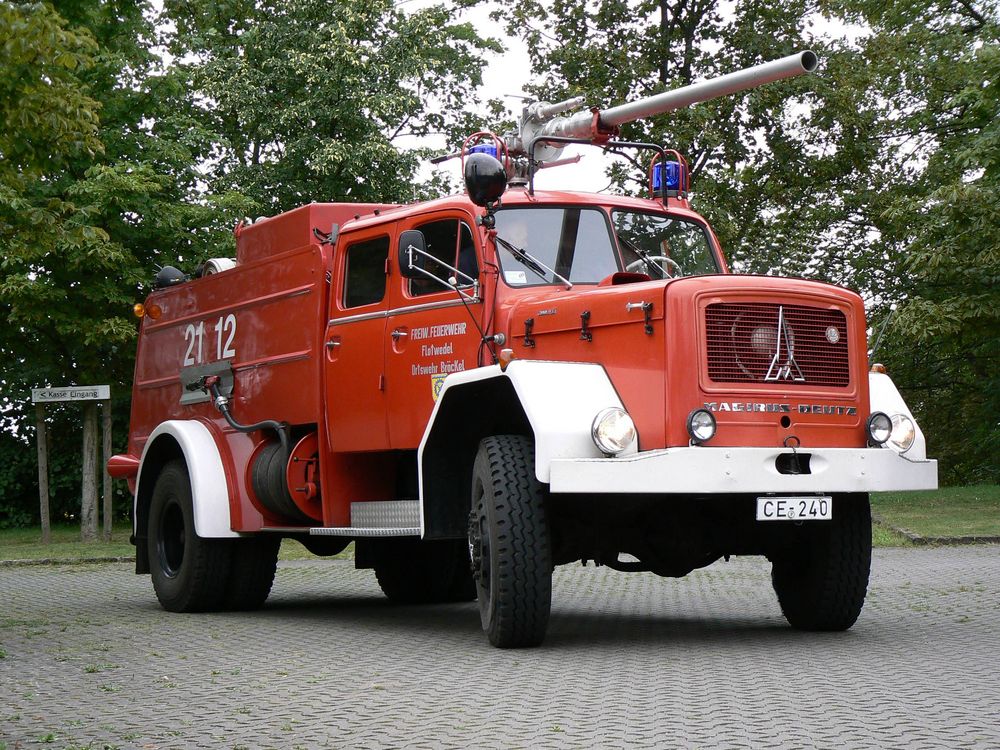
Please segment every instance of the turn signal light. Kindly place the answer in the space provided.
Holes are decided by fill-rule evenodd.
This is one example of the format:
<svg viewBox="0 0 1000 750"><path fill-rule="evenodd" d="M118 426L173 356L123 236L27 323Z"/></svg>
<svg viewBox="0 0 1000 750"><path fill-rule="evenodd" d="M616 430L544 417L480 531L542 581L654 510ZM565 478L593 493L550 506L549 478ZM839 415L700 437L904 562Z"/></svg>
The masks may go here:
<svg viewBox="0 0 1000 750"><path fill-rule="evenodd" d="M871 365L871 372L883 374L886 374L887 370L884 364L876 363Z"/></svg>
<svg viewBox="0 0 1000 750"><path fill-rule="evenodd" d="M148 315L151 319L155 320L161 317L162 313L162 309L154 303L149 305L148 307L142 303L136 303L133 307L133 313L138 318L142 318Z"/></svg>
<svg viewBox="0 0 1000 750"><path fill-rule="evenodd" d="M507 367L514 358L514 350L509 348L504 348L499 352L498 360L502 371L505 371Z"/></svg>

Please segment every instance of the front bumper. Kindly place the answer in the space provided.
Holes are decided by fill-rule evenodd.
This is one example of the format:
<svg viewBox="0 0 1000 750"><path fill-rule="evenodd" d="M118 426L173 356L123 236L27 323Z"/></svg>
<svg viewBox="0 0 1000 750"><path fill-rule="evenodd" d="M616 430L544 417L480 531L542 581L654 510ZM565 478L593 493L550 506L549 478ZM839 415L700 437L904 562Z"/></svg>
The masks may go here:
<svg viewBox="0 0 1000 750"><path fill-rule="evenodd" d="M838 448L800 449L800 453L810 453L809 474L783 474L778 471L776 463L779 456L791 452L782 448L732 448L680 447L645 452L616 458L553 459L550 464L550 491L554 493L621 493L682 494L856 492L933 489L937 488L937 462L933 460L911 460L886 448L842 449Z"/></svg>

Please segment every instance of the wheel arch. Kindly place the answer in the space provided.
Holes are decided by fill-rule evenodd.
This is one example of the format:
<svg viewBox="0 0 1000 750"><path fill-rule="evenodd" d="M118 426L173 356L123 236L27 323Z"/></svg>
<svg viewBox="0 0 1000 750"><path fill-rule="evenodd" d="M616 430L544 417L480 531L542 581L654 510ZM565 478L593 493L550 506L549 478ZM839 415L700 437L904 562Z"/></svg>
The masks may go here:
<svg viewBox="0 0 1000 750"><path fill-rule="evenodd" d="M534 441L536 478L543 483L549 483L551 460L557 458L599 458L603 456L591 439L592 420L600 410L613 406L624 408L603 367L598 364L532 361L514 361L504 370L494 366L451 375L445 381L418 452L422 533L425 538L453 538L465 536L473 466L480 441L489 435L516 434L531 437ZM635 443L626 453L638 450Z"/></svg>
<svg viewBox="0 0 1000 750"><path fill-rule="evenodd" d="M473 466L480 441L493 434L517 434L532 436L532 427L508 378L496 377L455 385L442 392L439 402L421 445L418 457L420 485L422 536L428 539L462 538L467 534L468 504L468 491L471 486Z"/></svg>
<svg viewBox="0 0 1000 750"><path fill-rule="evenodd" d="M156 481L161 471L170 461L179 459L184 462L191 484L195 529L198 535L205 538L234 538L240 536L231 529L230 498L231 493L217 442L207 427L200 422L189 420L170 420L157 426L151 434L144 447L137 479L134 510L134 533L137 549L137 572L149 572L140 568L145 564L144 551L149 508Z"/></svg>

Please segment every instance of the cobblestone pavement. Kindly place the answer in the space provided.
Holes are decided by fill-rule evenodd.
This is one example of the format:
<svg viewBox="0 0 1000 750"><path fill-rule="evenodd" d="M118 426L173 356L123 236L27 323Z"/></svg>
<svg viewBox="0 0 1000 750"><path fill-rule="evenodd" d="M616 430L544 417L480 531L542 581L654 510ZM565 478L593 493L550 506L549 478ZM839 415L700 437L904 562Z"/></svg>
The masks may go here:
<svg viewBox="0 0 1000 750"><path fill-rule="evenodd" d="M547 643L537 650L501 651L488 647L473 604L417 607L392 606L382 598L371 571L355 571L348 560L281 563L272 597L263 611L249 614L173 615L159 610L147 576L134 576L129 565L0 568L0 748L177 748L451 747L1000 748L1000 545L975 547L877 551L868 602L855 629L843 634L802 634L786 627L770 587L767 562L751 558L722 562L678 580L583 567L561 567L555 574L553 614Z"/></svg>

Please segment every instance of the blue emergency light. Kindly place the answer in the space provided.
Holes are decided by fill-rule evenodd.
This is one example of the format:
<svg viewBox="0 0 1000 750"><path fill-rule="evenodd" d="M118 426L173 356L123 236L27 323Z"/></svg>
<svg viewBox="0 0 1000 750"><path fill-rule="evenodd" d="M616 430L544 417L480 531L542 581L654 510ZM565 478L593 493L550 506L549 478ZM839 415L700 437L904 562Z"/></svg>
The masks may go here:
<svg viewBox="0 0 1000 750"><path fill-rule="evenodd" d="M681 190L682 172L681 165L675 161L667 161L665 162L659 162L654 165L653 180L653 189L655 193L659 193L664 190L671 191L676 194Z"/></svg>
<svg viewBox="0 0 1000 750"><path fill-rule="evenodd" d="M482 143L473 146L468 149L468 154L479 153L483 153L497 159L497 148L495 144Z"/></svg>

